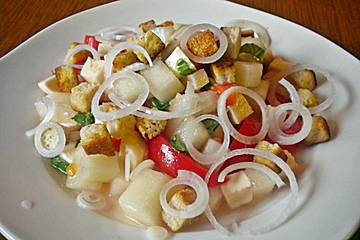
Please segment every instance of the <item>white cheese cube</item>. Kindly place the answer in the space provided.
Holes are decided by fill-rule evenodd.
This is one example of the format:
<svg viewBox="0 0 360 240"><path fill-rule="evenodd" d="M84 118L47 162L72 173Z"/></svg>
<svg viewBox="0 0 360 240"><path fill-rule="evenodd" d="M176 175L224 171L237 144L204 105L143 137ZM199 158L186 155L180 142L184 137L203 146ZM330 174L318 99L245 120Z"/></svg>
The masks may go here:
<svg viewBox="0 0 360 240"><path fill-rule="evenodd" d="M119 198L119 204L121 208L125 213L129 217L149 226L162 225L161 211L160 198L160 192L163 187L170 179L169 177L160 172L155 171L150 169L146 169L140 173Z"/></svg>
<svg viewBox="0 0 360 240"><path fill-rule="evenodd" d="M172 69L178 78L182 77L182 76L177 70L177 65L178 61L182 59L183 60L188 64L191 69L196 69L196 68L192 62L190 60L180 48L181 47L176 47L175 49L165 61L165 62L171 70Z"/></svg>
<svg viewBox="0 0 360 240"><path fill-rule="evenodd" d="M104 80L104 69L105 61L103 60L94 60L90 58L88 58L83 66L83 67L80 73L81 77L83 77L87 82L96 84L101 85Z"/></svg>
<svg viewBox="0 0 360 240"><path fill-rule="evenodd" d="M205 85L209 83L209 80L206 72L204 69L200 69L194 73L187 76L188 80L193 86L195 90L198 90L205 86Z"/></svg>
<svg viewBox="0 0 360 240"><path fill-rule="evenodd" d="M212 154L216 152L222 145L222 144L215 140L211 138L209 138L202 152L204 154Z"/></svg>
<svg viewBox="0 0 360 240"><path fill-rule="evenodd" d="M230 175L230 178L227 183L221 186L221 189L224 195L226 201L228 205L231 209L234 209L238 207L247 203L251 202L253 198L253 193L251 181L244 171L240 171L240 172Z"/></svg>
<svg viewBox="0 0 360 240"><path fill-rule="evenodd" d="M255 87L259 85L260 84L263 70L263 65L259 63L255 62L245 62L237 61L233 64L235 64L236 76L236 84L241 86L248 87Z"/></svg>
<svg viewBox="0 0 360 240"><path fill-rule="evenodd" d="M265 174L264 173L257 170L251 169L246 169L245 172L246 174L250 179L252 183L253 187L253 194L254 198L259 198L264 196L272 191L275 185L275 183Z"/></svg>

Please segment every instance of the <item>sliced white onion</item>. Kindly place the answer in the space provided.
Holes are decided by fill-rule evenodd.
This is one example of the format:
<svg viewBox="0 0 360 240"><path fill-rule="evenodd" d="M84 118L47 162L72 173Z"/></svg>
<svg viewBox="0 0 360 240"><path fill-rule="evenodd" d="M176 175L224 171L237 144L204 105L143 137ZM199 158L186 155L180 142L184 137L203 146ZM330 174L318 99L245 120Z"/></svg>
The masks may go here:
<svg viewBox="0 0 360 240"><path fill-rule="evenodd" d="M251 29L255 32L259 39L265 46L265 48L268 48L269 47L271 43L271 39L269 34L266 28L260 24L253 21L248 20L244 19L240 19L242 20L234 20L224 25L227 26L237 26L241 28L242 30Z"/></svg>
<svg viewBox="0 0 360 240"><path fill-rule="evenodd" d="M162 42L166 45L167 45L171 42L172 38L171 38L175 31L173 26L168 26L170 27L157 27L151 30L157 37L159 37Z"/></svg>
<svg viewBox="0 0 360 240"><path fill-rule="evenodd" d="M271 77L269 80L271 82L268 93L267 98L267 99L272 106L276 106L280 104L282 104L277 100L276 95L276 82L277 82L289 75L296 72L304 70L309 70L309 69L315 72L315 73L319 73L325 76L327 80L330 85L330 92L327 98L323 102L318 105L314 107L309 108L310 112L313 114L318 114L330 107L333 101L335 93L335 84L333 79L330 75L330 74L325 71L324 71L317 67L311 65L305 64L298 64L296 65L278 73Z"/></svg>
<svg viewBox="0 0 360 240"><path fill-rule="evenodd" d="M180 46L181 48L188 57L195 62L199 63L206 64L212 63L220 59L225 53L227 49L228 44L227 39L225 35L220 29L213 25L209 24L197 24L199 25L194 25L189 28L184 32L182 37L180 41ZM190 38L195 34L202 31L207 31L205 30L210 30L214 35L217 40L219 40L219 48L216 53L211 56L207 57L200 57L195 55L188 49L187 44Z"/></svg>
<svg viewBox="0 0 360 240"><path fill-rule="evenodd" d="M70 61L73 56L78 53L82 51L89 51L92 55L94 60L100 60L100 56L98 52L92 47L89 45L85 44L81 44L72 49L69 49L64 59L63 64L66 65L70 66L74 68L80 69L84 66L83 65L77 64L71 64Z"/></svg>
<svg viewBox="0 0 360 240"><path fill-rule="evenodd" d="M34 139L34 143L37 150L40 155L44 157L49 158L55 157L61 154L63 151L65 147L66 142L66 138L65 133L63 129L59 124L52 122L48 122L41 124L36 130ZM43 133L49 129L54 129L57 135L56 138L58 138L57 140L57 144L55 147L51 148L47 148L43 146L42 139Z"/></svg>
<svg viewBox="0 0 360 240"><path fill-rule="evenodd" d="M166 213L172 216L181 218L186 219L193 218L198 216L204 212L208 204L209 200L209 193L207 185L203 179L195 173L191 171L183 170L179 170L177 178L170 181L164 186L160 194L160 202L163 209ZM174 187L180 185L186 185L192 187L196 193L196 200L191 204L186 206L186 210L177 210L169 206L167 199L168 192Z"/></svg>
<svg viewBox="0 0 360 240"><path fill-rule="evenodd" d="M296 104L300 104L300 99L298 94L295 88L291 83L284 79L283 79L279 81L279 85L280 84L286 88L286 89L289 93L291 101ZM292 111L289 116L285 121L282 126L283 129L287 129L291 127L296 121L298 117L298 113L296 111Z"/></svg>
<svg viewBox="0 0 360 240"><path fill-rule="evenodd" d="M95 192L90 192L84 191L77 195L76 201L78 206L87 210L99 210L104 209L106 205L106 201L104 197L99 193Z"/></svg>
<svg viewBox="0 0 360 240"><path fill-rule="evenodd" d="M222 122L224 122L230 133L230 135L240 142L244 143L249 145L258 143L260 140L264 139L269 129L268 113L268 109L265 104L264 100L254 91L244 87L236 86L237 87L232 87L223 92L220 96L218 102L217 108L219 117ZM227 109L226 102L228 97L235 93L240 93L248 96L255 100L259 106L261 111L262 117L262 126L259 132L255 135L251 136L247 136L240 133L234 127L230 121L227 114Z"/></svg>
<svg viewBox="0 0 360 240"><path fill-rule="evenodd" d="M143 170L148 169L152 169L155 165L154 161L150 159L148 159L143 161L138 165L137 165L135 169L131 172L129 179L131 181L133 181Z"/></svg>
<svg viewBox="0 0 360 240"><path fill-rule="evenodd" d="M236 156L247 155L252 155L267 159L274 163L282 170L289 180L291 194L282 202L284 207L283 207L278 211L271 211L273 217L270 222L256 221L259 218L274 208L272 208L256 216L241 222L238 231L249 234L258 234L270 231L285 222L288 218L295 210L298 193L298 186L295 175L288 165L280 158L274 154L269 152L263 151L256 149L247 148L243 149L234 150L228 153L219 161L213 164L204 178L207 184L211 176L214 172L217 169L228 160ZM218 222L215 217L209 206L208 206L205 213L210 222L217 230L226 235L230 235L232 233ZM276 184L282 186L281 181L271 173L274 178ZM237 230L237 224L232 224L233 228ZM219 180L226 176L219 176ZM250 165L254 167L258 165ZM231 169L226 170L231 172ZM226 172L222 174L225 175Z"/></svg>
<svg viewBox="0 0 360 240"><path fill-rule="evenodd" d="M107 78L97 91L94 96L92 100L92 105L91 109L96 119L104 122L114 120L119 118L124 117L135 112L139 108L143 105L147 98L149 93L149 87L147 82L144 77L139 74L132 72L125 71L121 71L114 74ZM143 88L138 97L133 103L123 106L122 102L113 91L109 91L109 96L110 100L120 107L121 109L110 112L104 112L100 110L99 103L101 97L105 90L109 88L114 80L127 81L138 81Z"/></svg>
<svg viewBox="0 0 360 240"><path fill-rule="evenodd" d="M181 39L183 35L189 28L193 26L194 25L187 24L183 24L175 23L174 26L175 32L173 33L171 37L171 41L175 40L176 41Z"/></svg>
<svg viewBox="0 0 360 240"><path fill-rule="evenodd" d="M124 50L130 50L139 51L147 60L151 68L152 65L153 67L153 63L149 55L146 50L142 47L136 44L127 42L123 42L116 45L110 50L106 56L104 69L105 75L105 77L108 77L112 75L113 63L114 60L119 53Z"/></svg>
<svg viewBox="0 0 360 240"><path fill-rule="evenodd" d="M123 68L122 71L130 71L135 72L143 70L147 68L149 66L143 63L137 62L135 63L134 63Z"/></svg>
<svg viewBox="0 0 360 240"><path fill-rule="evenodd" d="M219 160L227 151L229 146L230 140L230 135L228 130L223 122L215 115L206 114L198 117L191 121L185 125L184 134L185 134L184 138L184 142L188 151L191 156L195 160L201 164L208 165L213 163ZM201 152L195 148L192 142L192 136L198 123L199 123L206 119L210 119L214 120L218 122L222 128L224 133L224 140L220 148L216 151L210 154L205 154Z"/></svg>
<svg viewBox="0 0 360 240"><path fill-rule="evenodd" d="M125 174L124 172L125 179L128 183L129 182L131 173L131 159L129 158L125 158L124 166Z"/></svg>
<svg viewBox="0 0 360 240"><path fill-rule="evenodd" d="M45 123L50 121L53 117L55 112L55 104L53 100L51 98L47 97L42 97L41 101L46 107L46 114L40 123L36 127L25 132L25 135L28 137L32 137L35 133L37 129L41 125Z"/></svg>
<svg viewBox="0 0 360 240"><path fill-rule="evenodd" d="M307 137L311 129L312 125L312 119L310 111L307 108L300 104L290 103L286 103L280 105L276 107L271 111L270 118L270 125L271 123L270 129L268 135L272 140L282 145L290 145L295 144L301 141ZM303 123L302 127L300 131L294 134L288 134L282 131L280 127L282 123L281 119L283 114L290 110L298 112L301 115Z"/></svg>
<svg viewBox="0 0 360 240"><path fill-rule="evenodd" d="M147 228L146 233L149 240L165 240L168 236L168 230L167 232L166 228L159 226L152 226Z"/></svg>
<svg viewBox="0 0 360 240"><path fill-rule="evenodd" d="M96 36L95 37L96 40L100 42L117 41L125 41L129 38L135 36L140 33L137 28L136 28L129 26L120 26L116 27L107 27L102 29L98 31Z"/></svg>

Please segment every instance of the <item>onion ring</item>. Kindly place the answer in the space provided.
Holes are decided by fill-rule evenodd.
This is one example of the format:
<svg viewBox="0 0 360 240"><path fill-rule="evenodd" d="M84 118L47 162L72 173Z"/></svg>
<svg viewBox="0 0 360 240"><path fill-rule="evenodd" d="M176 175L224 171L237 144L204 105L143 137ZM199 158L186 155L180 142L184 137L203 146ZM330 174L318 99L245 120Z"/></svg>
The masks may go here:
<svg viewBox="0 0 360 240"><path fill-rule="evenodd" d="M65 147L66 142L66 138L64 130L60 125L54 122L48 122L41 124L36 130L34 140L35 147L40 155L47 158L52 158L57 156L61 154L63 151ZM57 145L53 148L47 149L49 148L44 147L42 143L42 134L48 129L54 129L56 132L58 136L58 140Z"/></svg>
<svg viewBox="0 0 360 240"><path fill-rule="evenodd" d="M76 201L78 206L87 210L100 210L106 207L106 201L104 197L99 193L93 192L89 192L86 191L79 193L76 199Z"/></svg>
<svg viewBox="0 0 360 240"><path fill-rule="evenodd" d="M228 45L227 38L223 32L218 28L213 25L209 24L198 24L192 26L185 31L180 41L180 46L181 48L188 57L195 62L199 63L206 64L212 63L220 59L225 53ZM196 33L205 30L210 30L219 41L220 46L216 53L211 56L207 57L200 57L195 55L188 49L187 44L188 40Z"/></svg>
<svg viewBox="0 0 360 240"><path fill-rule="evenodd" d="M163 209L166 213L172 216L186 219L193 218L198 216L204 212L208 204L209 200L209 193L207 185L203 179L195 173L191 171L183 170L179 170L177 178L174 179L165 184L160 194L160 202ZM175 210L174 208L170 207L167 201L167 197L168 193L171 189L178 185L186 185L192 187L195 191L197 196L195 201L191 204L187 206L185 210Z"/></svg>
<svg viewBox="0 0 360 240"><path fill-rule="evenodd" d="M279 81L279 85L280 84L285 87L288 92L289 92L291 101L296 104L300 104L300 99L298 94L295 88L291 83L284 79L283 79ZM282 128L285 129L287 129L291 127L296 121L298 117L298 113L296 111L292 111L289 116L285 121L283 124Z"/></svg>
<svg viewBox="0 0 360 240"><path fill-rule="evenodd" d="M82 51L89 51L92 55L94 60L100 60L100 56L98 52L92 47L90 45L84 44L80 44L75 47L76 48L69 49L64 59L63 64L75 68L80 69L84 66L83 65L77 64L71 64L70 61L73 56L78 53Z"/></svg>
<svg viewBox="0 0 360 240"><path fill-rule="evenodd" d="M258 143L260 140L264 139L269 129L268 114L268 109L265 104L264 100L255 92L247 88L239 86L235 86L237 87L232 87L223 92L220 96L218 102L218 115L221 121L224 122L228 129L229 129L230 135L240 142L244 143L249 145ZM226 101L229 96L235 93L240 93L248 96L254 99L259 106L261 110L262 116L262 126L259 132L255 135L251 136L247 136L242 134L237 131L231 123L228 117L227 112Z"/></svg>
<svg viewBox="0 0 360 240"><path fill-rule="evenodd" d="M150 159L148 159L143 161L138 165L136 167L131 173L129 177L129 180L132 181L144 170L149 168L152 169L155 165L154 161Z"/></svg>
<svg viewBox="0 0 360 240"><path fill-rule="evenodd" d="M129 26L120 26L116 27L107 27L102 29L98 31L96 36L95 37L96 40L100 42L119 41L125 41L129 38L134 36L140 33L137 28L136 28Z"/></svg>

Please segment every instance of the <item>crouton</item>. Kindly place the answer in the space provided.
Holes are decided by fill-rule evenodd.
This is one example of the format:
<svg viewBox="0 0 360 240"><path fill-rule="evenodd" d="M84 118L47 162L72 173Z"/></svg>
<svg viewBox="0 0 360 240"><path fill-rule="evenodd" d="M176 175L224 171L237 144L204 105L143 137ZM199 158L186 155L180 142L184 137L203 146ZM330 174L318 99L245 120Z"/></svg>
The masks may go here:
<svg viewBox="0 0 360 240"><path fill-rule="evenodd" d="M218 46L215 38L213 33L212 32L208 30L209 31L200 32L196 34L189 39L187 43L187 46L192 53L197 56L202 57L208 57L214 54L218 51Z"/></svg>
<svg viewBox="0 0 360 240"><path fill-rule="evenodd" d="M174 207L173 208L178 210L182 210L186 209L186 205L187 206L194 202L196 198L196 194L195 191L189 188L185 188L175 193L171 198L169 203L170 207ZM162 218L163 220L171 230L175 232L180 230L185 224L189 222L189 219L185 219L177 217L172 216L162 211Z"/></svg>
<svg viewBox="0 0 360 240"><path fill-rule="evenodd" d="M242 30L241 31L241 36L244 37L254 37L255 35L255 34L254 30L250 29L244 29Z"/></svg>
<svg viewBox="0 0 360 240"><path fill-rule="evenodd" d="M260 141L256 146L257 149L264 151L270 152L276 155L281 158L286 160L287 158L286 154L284 152L281 148L277 143L273 144L270 143L266 141ZM269 160L258 156L255 156L254 159L255 162L262 164L270 168L277 173L278 173L281 171L279 167L276 164Z"/></svg>
<svg viewBox="0 0 360 240"><path fill-rule="evenodd" d="M144 139L149 139L149 140L161 134L165 129L167 122L166 120L154 120L143 118L137 118L136 126Z"/></svg>
<svg viewBox="0 0 360 240"><path fill-rule="evenodd" d="M235 26L233 27L222 27L221 30L223 31L227 38L228 43L228 47L226 51L225 56L232 59L236 59L238 56L240 51L241 43L241 31L240 27Z"/></svg>
<svg viewBox="0 0 360 240"><path fill-rule="evenodd" d="M329 141L331 137L330 130L327 122L325 118L321 116L313 116L312 119L312 126L311 130L309 134L305 139L305 143L308 145L311 145L324 142Z"/></svg>
<svg viewBox="0 0 360 240"><path fill-rule="evenodd" d="M79 83L76 72L72 67L63 65L65 66L60 66L56 68L55 69L55 73L56 79L58 83L59 88L62 92L66 92L70 93L71 89L77 85Z"/></svg>
<svg viewBox="0 0 360 240"><path fill-rule="evenodd" d="M252 108L249 104L245 97L241 94L237 94L235 103L230 106L228 106L230 117L231 122L234 124L239 124L246 118L253 113L253 109Z"/></svg>
<svg viewBox="0 0 360 240"><path fill-rule="evenodd" d="M296 161L294 156L288 151L287 150L283 150L283 151L286 156L286 162L291 169L295 174L299 172L300 170L300 166Z"/></svg>
<svg viewBox="0 0 360 240"><path fill-rule="evenodd" d="M103 124L91 124L81 128L80 133L80 139L81 137L80 143L85 151L88 155L97 154L103 154L109 156L114 156L115 154L114 148L112 142L111 137L105 125Z"/></svg>
<svg viewBox="0 0 360 240"><path fill-rule="evenodd" d="M286 61L279 57L275 57L271 62L268 67L268 71L277 72L279 72L287 69L291 67L292 65L291 63Z"/></svg>
<svg viewBox="0 0 360 240"><path fill-rule="evenodd" d="M88 58L83 66L80 73L81 77L87 81L87 82L96 84L101 85L104 80L104 69L105 61L103 60L94 60L90 58Z"/></svg>
<svg viewBox="0 0 360 240"><path fill-rule="evenodd" d="M310 90L306 89L303 89L301 88L297 91L300 99L301 104L305 106L306 107L313 107L318 105L319 103L317 98L315 94L313 94Z"/></svg>
<svg viewBox="0 0 360 240"><path fill-rule="evenodd" d="M138 27L145 33L152 29L156 27L156 24L154 20L150 20L139 24L139 26Z"/></svg>
<svg viewBox="0 0 360 240"><path fill-rule="evenodd" d="M133 51L132 51L127 50L123 51L116 56L113 62L113 72L117 72L121 70L125 67L134 63L138 61L136 56Z"/></svg>
<svg viewBox="0 0 360 240"><path fill-rule="evenodd" d="M195 90L199 90L203 87L209 83L209 79L205 70L204 69L200 69L194 73L187 76L187 78L190 84L192 84Z"/></svg>
<svg viewBox="0 0 360 240"><path fill-rule="evenodd" d="M236 70L233 62L231 61L224 61L220 62L212 63L210 67L211 73L213 78L215 79L216 83L222 85L226 83L235 83L236 77L235 72L236 74Z"/></svg>
<svg viewBox="0 0 360 240"><path fill-rule="evenodd" d="M88 51L84 50L75 54L71 57L70 62L72 64L80 64L84 63L87 59L87 58L92 56L92 54ZM70 49L72 49L79 45L81 43L73 42L70 46L69 50Z"/></svg>
<svg viewBox="0 0 360 240"><path fill-rule="evenodd" d="M297 89L301 88L310 90L311 91L315 89L317 85L315 73L311 70L303 70L294 73L286 77L286 79L292 83L295 87Z"/></svg>
<svg viewBox="0 0 360 240"><path fill-rule="evenodd" d="M159 25L156 26L158 27L170 27L174 26L174 22L169 20L167 20L165 21Z"/></svg>
<svg viewBox="0 0 360 240"><path fill-rule="evenodd" d="M91 111L91 102L94 95L98 89L98 85L91 83L84 82L82 83L81 83L77 86L71 89L70 100L70 104L73 110L80 112L86 113Z"/></svg>
<svg viewBox="0 0 360 240"><path fill-rule="evenodd" d="M133 42L134 42L142 47L148 52L149 56L153 59L158 55L165 46L164 44L159 37L152 32L150 31L149 31L141 35L136 39L131 39L128 41ZM144 63L148 63L145 57L138 51L134 51L134 52L139 60Z"/></svg>

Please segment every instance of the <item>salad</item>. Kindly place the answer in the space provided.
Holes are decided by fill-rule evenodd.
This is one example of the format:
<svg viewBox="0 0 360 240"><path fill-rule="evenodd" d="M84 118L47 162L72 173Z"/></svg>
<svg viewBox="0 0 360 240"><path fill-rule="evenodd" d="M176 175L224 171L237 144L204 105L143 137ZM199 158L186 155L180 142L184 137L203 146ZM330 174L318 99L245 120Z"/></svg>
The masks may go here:
<svg viewBox="0 0 360 240"><path fill-rule="evenodd" d="M237 20L220 27L209 24L180 24L169 21L158 24L151 20L134 27L127 26L107 27L92 35L86 35L83 42L73 42L65 53L64 62L55 69L52 76L37 83L45 95L34 104L41 121L38 126L25 133L34 139L35 148L41 156L49 159L49 164L66 177L66 187L77 193L76 202L82 208L99 212L106 211L121 215L145 228L150 237L164 239L169 231L177 232L201 217L206 217L215 229L226 235L239 233L252 234L263 234L281 225L295 212L298 192L297 179L304 169L294 156L302 148L331 140L330 131L326 118L321 115L331 105L334 93L333 81L327 73L311 65L294 63L274 54L271 49L271 39L266 29L259 24L248 20ZM234 210L267 196L288 184L291 191L276 210L270 206L268 210L254 217L224 225L217 220L216 213L223 208ZM330 91L325 99L320 99L316 92L319 79L324 80ZM265 221L259 219L270 212L272 218Z"/></svg>

